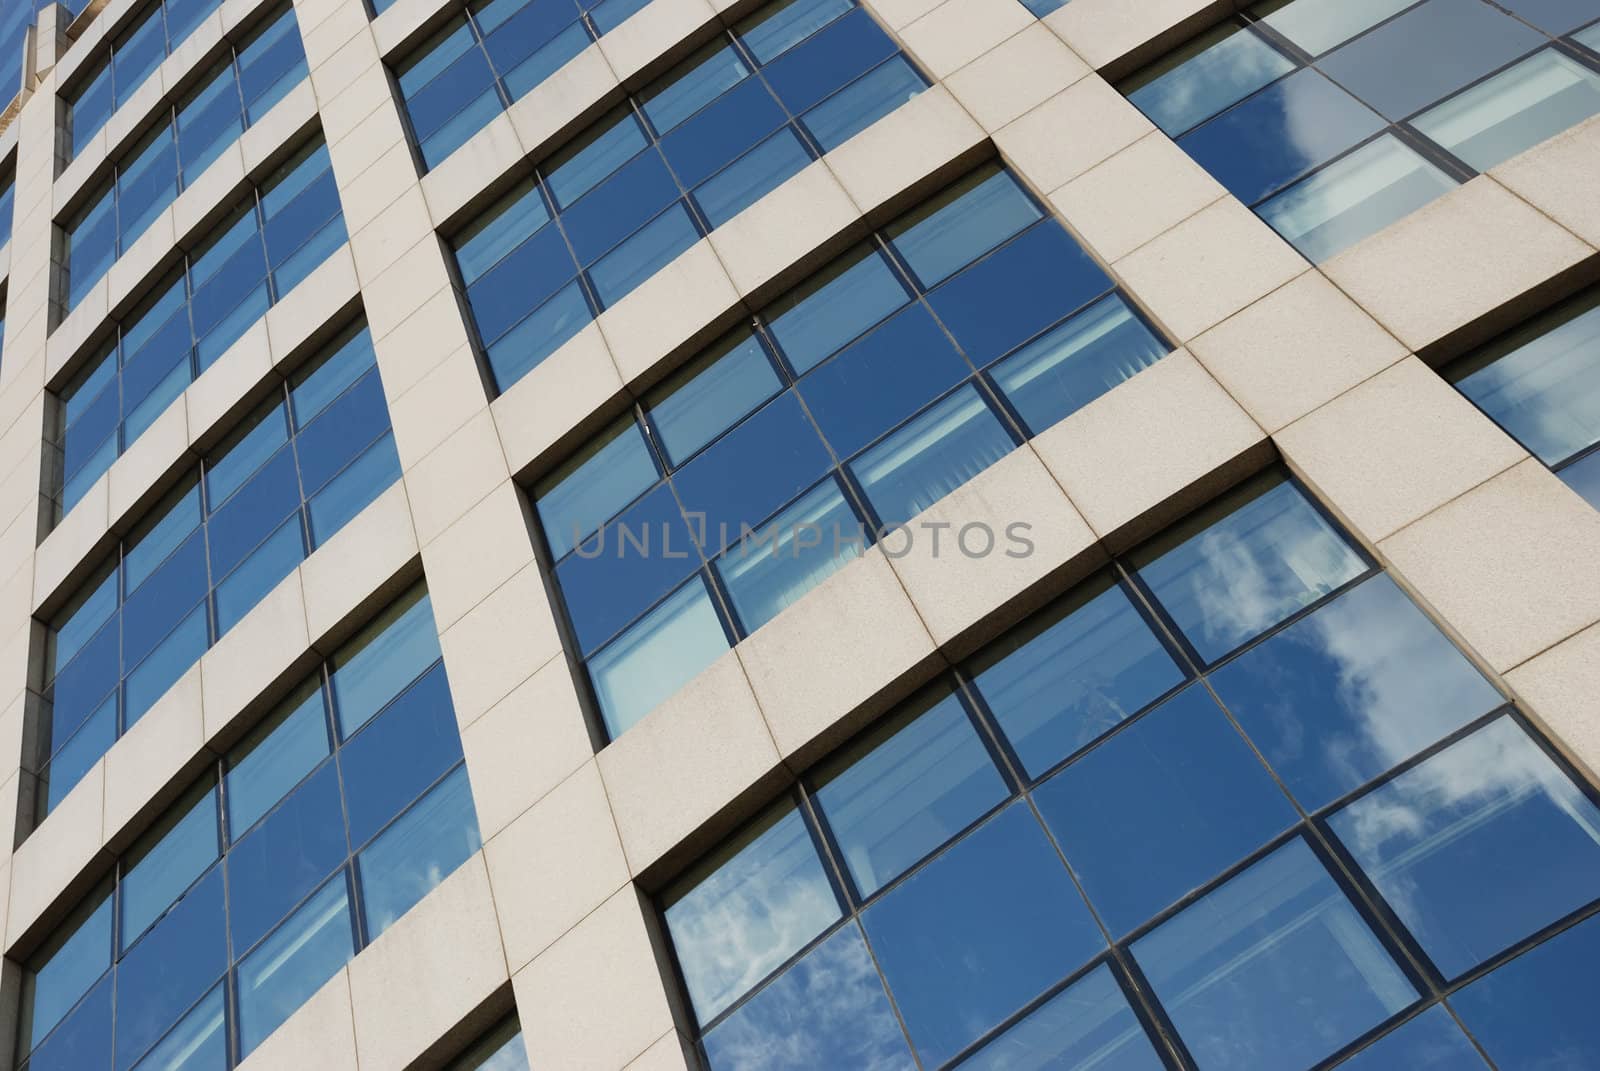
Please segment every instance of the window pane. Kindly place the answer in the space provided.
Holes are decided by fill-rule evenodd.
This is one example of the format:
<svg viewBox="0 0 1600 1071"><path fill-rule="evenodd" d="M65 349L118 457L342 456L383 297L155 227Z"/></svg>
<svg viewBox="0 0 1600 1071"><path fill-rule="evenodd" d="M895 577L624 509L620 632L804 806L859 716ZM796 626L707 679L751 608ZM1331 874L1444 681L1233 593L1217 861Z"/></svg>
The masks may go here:
<svg viewBox="0 0 1600 1071"><path fill-rule="evenodd" d="M79 1071L84 1068L106 1068L112 1063L113 999L113 980L108 974L60 1024L53 1033L34 1049L28 1063L28 1071Z"/></svg>
<svg viewBox="0 0 1600 1071"><path fill-rule="evenodd" d="M615 739L698 674L728 649L728 640L702 581L696 577L650 612L616 640L589 659L588 668L609 736Z"/></svg>
<svg viewBox="0 0 1600 1071"><path fill-rule="evenodd" d="M839 905L810 835L798 811L787 802L774 807L685 876L666 896L665 919L695 1014L701 1024L709 1021L841 916Z"/></svg>
<svg viewBox="0 0 1600 1071"><path fill-rule="evenodd" d="M811 157L791 127L784 127L694 189L695 200L713 228L723 225L811 162Z"/></svg>
<svg viewBox="0 0 1600 1071"><path fill-rule="evenodd" d="M679 202L645 225L592 265L589 275L602 306L613 305L697 242L701 236L685 206Z"/></svg>
<svg viewBox="0 0 1600 1071"><path fill-rule="evenodd" d="M124 861L120 890L121 899L120 942L124 950L137 939L156 918L171 905L219 855L218 811L215 787L178 804Z"/></svg>
<svg viewBox="0 0 1600 1071"><path fill-rule="evenodd" d="M740 24L737 33L759 63L765 64L795 44L805 39L817 30L851 9L850 0L789 0L768 5Z"/></svg>
<svg viewBox="0 0 1600 1071"><path fill-rule="evenodd" d="M235 953L250 947L309 892L349 856L337 772L333 763L327 763L261 823L237 842L227 857L230 925Z"/></svg>
<svg viewBox="0 0 1600 1071"><path fill-rule="evenodd" d="M1558 474L1563 481L1592 507L1600 510L1600 452L1595 452L1561 470Z"/></svg>
<svg viewBox="0 0 1600 1071"><path fill-rule="evenodd" d="M568 207L631 159L650 142L631 112L625 110L608 126L595 133L585 134L583 139L556 155L546 170L546 181L557 205ZM527 208L532 211L533 207L530 201Z"/></svg>
<svg viewBox="0 0 1600 1071"><path fill-rule="evenodd" d="M1319 55L1411 5L1416 0L1294 0L1263 18L1264 22L1312 55Z"/></svg>
<svg viewBox="0 0 1600 1071"><path fill-rule="evenodd" d="M749 74L749 69L731 46L717 48L713 45L685 62L642 95L641 107L659 133L664 134Z"/></svg>
<svg viewBox="0 0 1600 1071"><path fill-rule="evenodd" d="M1182 681L1182 672L1120 586L1103 576L1076 589L1058 608L1033 620L1021 630L989 648L973 668L975 684L1029 773L1037 776L1138 711Z"/></svg>
<svg viewBox="0 0 1600 1071"><path fill-rule="evenodd" d="M745 632L753 632L864 551L864 526L830 477L746 538L734 543L716 565Z"/></svg>
<svg viewBox="0 0 1600 1071"><path fill-rule="evenodd" d="M1133 954L1201 1071L1228 1071L1242 1067L1303 1068L1311 1066L1416 1000L1415 990L1303 840L1295 839L1182 911L1133 944Z"/></svg>
<svg viewBox="0 0 1600 1071"><path fill-rule="evenodd" d="M808 1071L819 1068L869 1068L873 1071L912 1071L916 1067L857 925L849 923L805 956L706 1036L704 1043L711 1071L739 1071L758 1067L765 1071Z"/></svg>
<svg viewBox="0 0 1600 1071"><path fill-rule="evenodd" d="M782 385L757 338L748 334L742 334L688 367L665 386L662 396L650 405L650 413L663 448L673 463L682 464L686 459L779 390Z"/></svg>
<svg viewBox="0 0 1600 1071"><path fill-rule="evenodd" d="M1101 965L1007 1030L972 1057L958 1065L960 1071L1166 1071L1164 1065L1107 965Z"/></svg>
<svg viewBox="0 0 1600 1071"><path fill-rule="evenodd" d="M1323 808L1501 703L1500 694L1387 576L1375 576L1217 670L1211 677L1212 686L1296 798L1309 812Z"/></svg>
<svg viewBox="0 0 1600 1071"><path fill-rule="evenodd" d="M78 909L76 918L68 921L34 962L30 982L31 1009L25 1005L24 1012L32 1010L25 1023L25 1050L37 1044L64 1016L112 963L113 901L108 889L96 903L92 896L88 902L94 906Z"/></svg>
<svg viewBox="0 0 1600 1071"><path fill-rule="evenodd" d="M243 960L238 969L239 1028L241 1055L249 1054L354 955L354 940L345 879L342 872L305 903L283 926Z"/></svg>
<svg viewBox="0 0 1600 1071"><path fill-rule="evenodd" d="M1592 917L1513 960L1450 998L1466 1026L1501 1069L1525 1069L1600 1066L1600 1019L1593 1014L1593 966L1600 958L1600 918Z"/></svg>
<svg viewBox="0 0 1600 1071"><path fill-rule="evenodd" d="M287 700L277 713L260 726L229 756L226 780L230 835L236 840L324 758L330 751L323 691L314 681L303 686L300 697Z"/></svg>
<svg viewBox="0 0 1600 1071"><path fill-rule="evenodd" d="M1167 354L1170 348L1139 319L1120 296L1113 293L1021 348L993 366L993 379L1032 432L1036 435L1155 363Z"/></svg>
<svg viewBox="0 0 1600 1071"><path fill-rule="evenodd" d="M1332 525L1291 484L1269 475L1256 479L1134 554L1139 574L1205 661L1210 663L1366 570L1366 565Z"/></svg>
<svg viewBox="0 0 1600 1071"><path fill-rule="evenodd" d="M488 361L497 389L505 390L533 369L591 322L593 315L580 283L574 280L559 291L519 324L508 331L488 348Z"/></svg>
<svg viewBox="0 0 1600 1071"><path fill-rule="evenodd" d="M865 246L834 261L829 267L764 310L771 330L797 374L803 374L845 343L907 301L907 293L880 254Z"/></svg>
<svg viewBox="0 0 1600 1071"><path fill-rule="evenodd" d="M1547 49L1419 116L1414 122L1418 129L1478 171L1486 171L1528 148L1600 112L1600 75L1552 49Z"/></svg>
<svg viewBox="0 0 1600 1071"><path fill-rule="evenodd" d="M443 662L425 674L350 740L341 751L339 761L343 778L347 820L353 846L361 846L461 758L461 746Z"/></svg>
<svg viewBox="0 0 1600 1071"><path fill-rule="evenodd" d="M895 55L813 107L802 116L802 121L825 152L832 151L927 88L926 83L903 55Z"/></svg>
<svg viewBox="0 0 1600 1071"><path fill-rule="evenodd" d="M1025 803L1019 800L889 892L863 913L863 924L924 1066L943 1062L1105 947L1102 938L1060 859Z"/></svg>
<svg viewBox="0 0 1600 1071"><path fill-rule="evenodd" d="M387 609L382 617L334 656L331 678L340 735L346 739L442 655L426 589L418 587Z"/></svg>
<svg viewBox="0 0 1600 1071"><path fill-rule="evenodd" d="M973 386L966 386L922 413L850 464L884 526L904 524L1014 449L1014 442Z"/></svg>
<svg viewBox="0 0 1600 1071"><path fill-rule="evenodd" d="M311 530L311 541L314 548L326 542L400 476L400 465L391 433L385 433L343 470L313 495L307 506Z"/></svg>
<svg viewBox="0 0 1600 1071"><path fill-rule="evenodd" d="M1388 1071L1402 1067L1408 1071L1487 1071L1487 1065L1447 1011L1436 1005L1348 1059L1337 1064L1338 1071Z"/></svg>
<svg viewBox="0 0 1600 1071"><path fill-rule="evenodd" d="M983 253L1040 218L1042 214L1010 174L996 165L976 172L940 196L886 229L892 245L905 259L925 287L931 287Z"/></svg>
<svg viewBox="0 0 1600 1071"><path fill-rule="evenodd" d="M1179 143L1189 155L1245 204L1252 204L1382 130L1387 122L1314 69L1301 69L1185 135Z"/></svg>
<svg viewBox="0 0 1600 1071"><path fill-rule="evenodd" d="M1400 121L1544 43L1544 37L1523 24L1477 0L1428 0L1369 34L1347 44L1318 63L1334 79L1392 121ZM1417 42L1428 42L1426 62L1419 62Z"/></svg>
<svg viewBox="0 0 1600 1071"><path fill-rule="evenodd" d="M896 54L896 45L864 8L856 7L765 67L762 73L791 113L799 114L839 89L843 95L851 91L840 89ZM874 91L863 95L864 100L878 96ZM854 84L858 86L872 78L868 75ZM902 96L888 106L893 107L907 98ZM839 142L825 144L828 149Z"/></svg>
<svg viewBox="0 0 1600 1071"><path fill-rule="evenodd" d="M1170 66L1165 64L1136 78L1137 88L1128 89L1127 97L1167 134L1175 137L1293 69L1295 64L1251 32L1228 26L1206 35L1172 59L1178 61Z"/></svg>
<svg viewBox="0 0 1600 1071"><path fill-rule="evenodd" d="M592 533L658 480L653 459L636 423L631 418L621 422L537 488L536 506L553 559L562 559L578 541Z"/></svg>
<svg viewBox="0 0 1600 1071"><path fill-rule="evenodd" d="M200 659L208 644L208 626L206 608L203 603L192 611L140 665L128 673L125 684L124 732L131 726L180 678Z"/></svg>
<svg viewBox="0 0 1600 1071"><path fill-rule="evenodd" d="M879 726L818 772L816 796L861 896L868 897L1010 795L959 699L951 693L909 719L903 715Z"/></svg>
<svg viewBox="0 0 1600 1071"><path fill-rule="evenodd" d="M1114 937L1125 935L1189 892L1201 886L1293 824L1298 817L1270 776L1203 687L1193 685L1077 760L1034 791L1037 805L1089 897Z"/></svg>
<svg viewBox="0 0 1600 1071"><path fill-rule="evenodd" d="M1329 820L1334 831L1445 977L1457 976L1595 898L1600 887L1600 811L1510 719L1503 717L1344 808Z"/></svg>
<svg viewBox="0 0 1600 1071"><path fill-rule="evenodd" d="M426 795L359 855L365 916L370 940L378 936L480 848L481 840L466 770L463 765Z"/></svg>
<svg viewBox="0 0 1600 1071"><path fill-rule="evenodd" d="M136 1064L135 1071L213 1071L227 1066L227 1040L224 1004L226 995L224 984L219 984Z"/></svg>
<svg viewBox="0 0 1600 1071"><path fill-rule="evenodd" d="M1289 188L1256 208L1264 219L1311 261L1320 262L1386 227L1455 187L1457 182L1391 135L1386 134Z"/></svg>
<svg viewBox="0 0 1600 1071"><path fill-rule="evenodd" d="M218 636L225 634L286 577L291 574L305 556L303 526L298 511L281 525L229 575L217 583L215 592Z"/></svg>
<svg viewBox="0 0 1600 1071"><path fill-rule="evenodd" d="M115 1044L117 1068L128 1068L223 974L228 964L221 867L215 868L136 944L118 965Z"/></svg>

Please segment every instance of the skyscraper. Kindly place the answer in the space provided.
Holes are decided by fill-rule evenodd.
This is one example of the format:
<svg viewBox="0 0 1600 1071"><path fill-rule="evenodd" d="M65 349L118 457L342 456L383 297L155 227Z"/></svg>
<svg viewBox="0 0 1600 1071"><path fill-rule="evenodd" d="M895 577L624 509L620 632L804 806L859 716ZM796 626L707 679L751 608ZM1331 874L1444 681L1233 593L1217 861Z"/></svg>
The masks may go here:
<svg viewBox="0 0 1600 1071"><path fill-rule="evenodd" d="M0 7L0 59L20 91L0 120L0 296L0 760L4 941L0 1062L34 1071L264 1068L873 1069L1236 1071L1600 1067L1591 975L1600 941L1600 8L1596 0L598 0L116 0Z"/></svg>

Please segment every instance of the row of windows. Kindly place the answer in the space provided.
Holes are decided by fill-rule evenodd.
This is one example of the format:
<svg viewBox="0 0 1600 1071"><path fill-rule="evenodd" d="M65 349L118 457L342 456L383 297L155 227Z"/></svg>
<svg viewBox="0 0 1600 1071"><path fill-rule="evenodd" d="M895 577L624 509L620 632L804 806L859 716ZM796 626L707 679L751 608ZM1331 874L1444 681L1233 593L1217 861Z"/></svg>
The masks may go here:
<svg viewBox="0 0 1600 1071"><path fill-rule="evenodd" d="M847 1068L1277 1069L1344 1068L1486 1068L1474 1044L1504 1067L1600 1066L1600 1031L1588 1013L1587 958L1600 950L1600 919L1593 919L1489 973L1536 941L1600 908L1600 808L1448 639L1290 482L1270 471L1112 565L816 767L795 790L666 892L661 907L711 1069Z"/></svg>
<svg viewBox="0 0 1600 1071"><path fill-rule="evenodd" d="M1132 102L1225 186L1312 261L1321 261L1422 206L1465 180L1600 111L1600 12L1590 0L1277 0L1261 3L1131 79L1122 88Z"/></svg>
<svg viewBox="0 0 1600 1071"><path fill-rule="evenodd" d="M903 217L764 310L753 326L712 347L535 489L536 505L566 614L610 735L617 736L742 636L748 635L863 549L883 527L903 524L1022 442L1164 356L1170 347L1139 318L1108 277L1006 171L990 165Z"/></svg>
<svg viewBox="0 0 1600 1071"><path fill-rule="evenodd" d="M101 189L64 225L69 279L65 302L69 312L147 228L248 126L262 116L306 74L305 59L292 8L284 8L219 63L197 90L166 111L133 148L115 162Z"/></svg>
<svg viewBox="0 0 1600 1071"><path fill-rule="evenodd" d="M1600 291L1593 291L1572 301L1445 371L1460 391L1594 507L1600 509L1600 381Z"/></svg>
<svg viewBox="0 0 1600 1071"><path fill-rule="evenodd" d="M221 6L221 0L157 0L106 46L105 55L84 67L88 72L75 89L66 94L70 132L70 157L74 159L91 138L103 127L113 112L128 100L159 66L210 14Z"/></svg>
<svg viewBox="0 0 1600 1071"><path fill-rule="evenodd" d="M925 81L867 12L850 0L789 0L767 7L711 43L561 152L453 242L479 339L499 389L507 388L587 323L700 239L795 173L925 88ZM401 76L402 92L426 153L433 86L452 93L453 69L437 75L426 63Z"/></svg>
<svg viewBox="0 0 1600 1071"><path fill-rule="evenodd" d="M54 621L46 667L50 722L41 736L44 789L39 808L46 814L118 739L220 638L317 547L323 544L399 476L383 389L366 329L353 327L326 353L286 383L120 544L113 559Z"/></svg>
<svg viewBox="0 0 1600 1071"><path fill-rule="evenodd" d="M258 187L252 187L241 204L154 289L154 294L119 324L103 352L62 392L62 425L58 442L63 453L61 501L65 513L185 388L346 239L341 207L326 148L319 135Z"/></svg>
<svg viewBox="0 0 1600 1071"><path fill-rule="evenodd" d="M31 1071L125 1070L196 1071L232 1066L249 1054L332 975L479 848L479 833L428 595L419 585L335 655L207 773L116 865L115 871L33 959L26 975L18 1060Z"/></svg>

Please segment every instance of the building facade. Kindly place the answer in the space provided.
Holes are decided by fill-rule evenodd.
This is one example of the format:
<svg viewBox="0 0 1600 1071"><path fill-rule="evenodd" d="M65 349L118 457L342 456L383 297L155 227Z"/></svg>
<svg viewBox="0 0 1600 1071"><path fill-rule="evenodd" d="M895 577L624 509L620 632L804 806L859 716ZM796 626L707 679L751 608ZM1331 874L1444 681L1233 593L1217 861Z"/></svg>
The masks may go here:
<svg viewBox="0 0 1600 1071"><path fill-rule="evenodd" d="M1147 1071L1600 1068L1590 975L1600 949L1600 12L1596 0L387 0L96 0L83 7L0 5L0 61L19 93L0 117L0 771L1 1065L39 1071L315 1068L888 1069Z"/></svg>

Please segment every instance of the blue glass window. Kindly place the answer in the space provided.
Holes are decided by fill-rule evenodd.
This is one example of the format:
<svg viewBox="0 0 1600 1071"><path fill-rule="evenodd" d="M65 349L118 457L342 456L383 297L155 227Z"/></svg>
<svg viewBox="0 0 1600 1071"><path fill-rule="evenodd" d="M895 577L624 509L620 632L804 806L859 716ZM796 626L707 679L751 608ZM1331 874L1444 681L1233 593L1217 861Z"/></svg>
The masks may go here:
<svg viewBox="0 0 1600 1071"><path fill-rule="evenodd" d="M142 306L117 325L115 337L63 391L64 425L59 437L64 461L59 492L63 511L70 510L125 449L274 303L346 239L342 215L325 146L319 138L299 152L249 196L251 202L221 223L209 241L191 254ZM78 229L71 229L69 244L76 251ZM70 270L76 280L82 263L75 260Z"/></svg>
<svg viewBox="0 0 1600 1071"><path fill-rule="evenodd" d="M75 157L103 125L112 113L132 96L166 56L176 50L205 18L221 6L221 0L157 0L126 30L114 38L101 57L84 66L86 73L76 80L78 84L63 95L67 98L71 137L69 158ZM292 17L285 8L284 17Z"/></svg>
<svg viewBox="0 0 1600 1071"><path fill-rule="evenodd" d="M1487 1071L1488 1066L1442 1005L1435 1005L1391 1032L1372 1045L1337 1065L1339 1071L1387 1071L1391 1068L1405 1068L1411 1071Z"/></svg>
<svg viewBox="0 0 1600 1071"><path fill-rule="evenodd" d="M1412 212L1472 176L1600 112L1600 67L1550 43L1594 17L1592 7L1572 0L1526 0L1520 5L1471 0L1296 0L1262 5L1187 45L1124 82L1124 94L1219 180L1312 261L1323 261Z"/></svg>
<svg viewBox="0 0 1600 1071"><path fill-rule="evenodd" d="M1364 560L1295 486L1271 475L1255 478L1236 495L1208 511L1203 511L1135 554L1138 573L1203 659L1210 663L1366 571Z"/></svg>
<svg viewBox="0 0 1600 1071"><path fill-rule="evenodd" d="M865 9L835 0L789 0L766 7L694 54L550 158L531 183L503 199L455 239L456 251L481 344L498 386L503 390L584 326L599 310L613 305L689 247L841 141L926 87ZM478 33L476 15L405 65L398 78L426 161L435 165L515 95L491 87L493 51L485 61L469 38ZM473 125L455 123L463 97L480 91L495 102ZM478 74L457 75L464 64Z"/></svg>
<svg viewBox="0 0 1600 1071"><path fill-rule="evenodd" d="M1055 1068L1070 1071L1163 1071L1166 1067L1108 966L1100 965L958 1065L961 1071L1014 1071L1021 1068Z"/></svg>
<svg viewBox="0 0 1600 1071"><path fill-rule="evenodd" d="M1037 805L1094 906L1114 936L1125 935L1187 893L1202 886L1291 826L1298 819L1293 809L1204 688L1193 685L1081 757L1035 790ZM1127 792L1128 785L1141 785L1139 792Z"/></svg>
<svg viewBox="0 0 1600 1071"><path fill-rule="evenodd" d="M565 608L609 733L615 737L725 651L867 548L880 529L907 522L1053 422L1045 407L1071 411L1053 384L1072 380L1083 402L1164 355L1169 347L1132 316L1110 281L1056 222L1046 220L1011 174L991 165L976 171L770 303L749 328L722 339L646 394L631 416L615 425L533 488ZM463 271L487 281L499 240L480 230L462 247ZM1024 430L997 400L979 366L996 361L997 377L1023 400L1034 423ZM556 168L587 167L588 153L612 154L597 140ZM573 179L580 206L597 192ZM708 59L704 77L726 70Z"/></svg>
<svg viewBox="0 0 1600 1071"><path fill-rule="evenodd" d="M370 339L364 325L352 325L293 377L201 465L198 473L153 510L121 544L107 576L95 578L53 623L57 642L48 664L53 708L45 805L53 806L99 756L221 637L310 553L339 530L318 522L318 505L339 500L346 520L374 499L400 475ZM361 481L342 485L336 472L359 471Z"/></svg>
<svg viewBox="0 0 1600 1071"><path fill-rule="evenodd" d="M14 212L15 174L7 174L0 182L0 246L4 246L11 239Z"/></svg>
<svg viewBox="0 0 1600 1071"><path fill-rule="evenodd" d="M1332 829L1446 978L1459 975L1594 899L1600 889L1600 811L1510 718L1501 718L1341 809L1329 820Z"/></svg>
<svg viewBox="0 0 1600 1071"><path fill-rule="evenodd" d="M270 714L117 862L114 875L50 938L28 967L29 992L19 1052L30 1068L111 1067L115 1069L229 1066L243 1059L356 953L478 848L478 833L451 700L437 653L419 672L408 644L390 639L418 616L433 633L429 599L420 587L406 594L351 644L379 658L368 667L367 687L379 709L361 732L346 733L334 717L334 664L326 664Z"/></svg>
<svg viewBox="0 0 1600 1071"><path fill-rule="evenodd" d="M1596 955L1600 955L1600 918L1593 917L1522 955L1456 994L1451 1003L1492 1060L1501 1068L1582 1067L1600 1062L1600 1022L1592 1013L1592 991L1587 984Z"/></svg>
<svg viewBox="0 0 1600 1071"><path fill-rule="evenodd" d="M1488 416L1593 503L1597 481L1593 447L1600 443L1600 291L1591 291L1539 317L1477 353L1465 358L1446 371L1459 390Z"/></svg>

